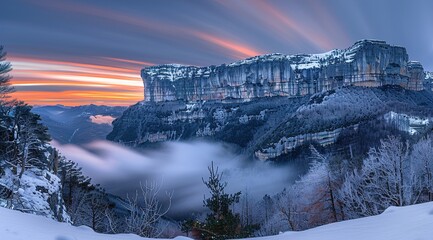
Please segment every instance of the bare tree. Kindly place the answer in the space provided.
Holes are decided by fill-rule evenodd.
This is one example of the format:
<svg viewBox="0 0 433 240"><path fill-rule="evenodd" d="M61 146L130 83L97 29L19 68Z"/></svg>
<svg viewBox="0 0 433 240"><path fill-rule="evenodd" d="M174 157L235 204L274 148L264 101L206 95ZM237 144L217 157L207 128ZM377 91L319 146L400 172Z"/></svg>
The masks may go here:
<svg viewBox="0 0 433 240"><path fill-rule="evenodd" d="M297 199L298 211L303 213L305 220L309 223L305 225L305 223L300 226L303 229L309 227L326 224L326 223L335 222L341 219L341 211L337 203L337 199L336 197L338 189L338 185L334 175L331 171L329 161L329 157L320 154L314 147L310 147L313 155L313 161L308 172L298 181L295 184L293 192L295 192L296 196L291 198Z"/></svg>
<svg viewBox="0 0 433 240"><path fill-rule="evenodd" d="M293 186L288 189L286 189L278 195L276 197L276 206L278 213L281 217L282 220L286 223L288 227L291 231L295 231L298 230L299 216L299 210L298 212L299 205L294 192L296 190Z"/></svg>
<svg viewBox="0 0 433 240"><path fill-rule="evenodd" d="M418 193L416 179L409 158L409 145L404 143L398 138L390 136L386 140L382 140L380 148L376 149L371 149L360 170L356 170L347 176L345 181L340 191L340 193L345 204L346 210L351 218L378 214L390 206L402 206L416 203L418 198L417 191Z"/></svg>
<svg viewBox="0 0 433 240"><path fill-rule="evenodd" d="M125 220L126 224L126 232L133 233L145 237L156 237L160 236L163 230L158 228L157 224L161 219L169 210L171 206L172 193L166 192L168 203L165 207L159 200L161 188L162 184L159 184L155 181L146 181L143 185L140 181L140 189L136 191L134 197L127 196L127 202L124 207L129 211L129 213Z"/></svg>
<svg viewBox="0 0 433 240"><path fill-rule="evenodd" d="M420 197L414 200L419 201L433 201L433 145L431 137L426 139L421 139L418 143L414 144L412 151L410 155L410 160L412 168L412 178L413 186L415 190L416 197Z"/></svg>

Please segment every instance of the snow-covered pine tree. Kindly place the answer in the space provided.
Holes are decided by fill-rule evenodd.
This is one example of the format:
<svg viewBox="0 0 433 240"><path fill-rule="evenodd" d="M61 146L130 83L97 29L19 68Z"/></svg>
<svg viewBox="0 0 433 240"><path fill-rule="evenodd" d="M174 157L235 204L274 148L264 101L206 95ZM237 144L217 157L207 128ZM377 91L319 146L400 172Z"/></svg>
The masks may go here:
<svg viewBox="0 0 433 240"><path fill-rule="evenodd" d="M6 108L11 102L10 97L10 93L14 92L14 88L11 86L10 81L11 77L8 73L12 70L11 64L8 62L6 60L7 53L4 51L4 47L0 45L0 112L4 113L8 109Z"/></svg>

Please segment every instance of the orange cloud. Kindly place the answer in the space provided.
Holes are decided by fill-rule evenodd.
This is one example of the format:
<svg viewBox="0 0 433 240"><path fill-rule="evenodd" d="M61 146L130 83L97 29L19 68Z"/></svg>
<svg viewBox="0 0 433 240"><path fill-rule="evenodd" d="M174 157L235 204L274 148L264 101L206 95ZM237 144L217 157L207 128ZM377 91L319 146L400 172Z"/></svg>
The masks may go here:
<svg viewBox="0 0 433 240"><path fill-rule="evenodd" d="M88 104L126 106L130 105L138 101L142 100L142 91L135 93L130 93L107 91L70 91L48 92L39 91L31 92L24 92L17 91L12 96L16 98L24 101L33 105L50 105L61 104L69 106L83 105Z"/></svg>
<svg viewBox="0 0 433 240"><path fill-rule="evenodd" d="M261 51L258 50L243 44L242 44L215 36L202 32L194 31L192 33L197 37L201 39L216 45L225 49L231 51L231 55L237 58L245 58L255 56L262 54Z"/></svg>
<svg viewBox="0 0 433 240"><path fill-rule="evenodd" d="M103 115L97 115L93 116L90 116L89 118L92 123L99 124L104 124L111 125L115 118L111 116Z"/></svg>
<svg viewBox="0 0 433 240"><path fill-rule="evenodd" d="M121 59L128 67L122 68L113 66L60 61L22 57L10 56L9 59L13 67L11 74L14 78L11 81L13 86L16 86L18 90L25 88L25 91L18 91L13 94L14 97L32 104L42 105L55 104L73 105L82 104L129 105L134 103L143 99L143 87L138 65L135 60ZM36 89L46 89L46 87L54 87L54 90L48 91L39 91ZM115 61L119 61L119 59L113 60L107 59L111 64L115 65ZM31 91L33 86L36 91Z"/></svg>

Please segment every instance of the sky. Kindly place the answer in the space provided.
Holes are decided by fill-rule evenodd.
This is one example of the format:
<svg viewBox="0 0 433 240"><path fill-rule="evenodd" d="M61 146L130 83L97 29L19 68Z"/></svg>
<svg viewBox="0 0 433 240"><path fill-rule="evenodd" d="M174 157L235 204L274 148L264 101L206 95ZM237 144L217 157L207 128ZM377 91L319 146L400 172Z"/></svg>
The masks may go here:
<svg viewBox="0 0 433 240"><path fill-rule="evenodd" d="M73 105L95 104L102 105L130 105L143 99L143 88L139 70L147 66L170 63L204 66L227 63L261 54L278 52L288 54L325 52L336 48L343 49L349 47L356 41L362 39L380 39L392 44L406 47L411 60L420 60L426 70L433 70L433 0L254 0L46 0L1 0L0 42L8 53L8 60L13 65L12 82L16 89L15 97L34 105L52 105L56 104Z"/></svg>

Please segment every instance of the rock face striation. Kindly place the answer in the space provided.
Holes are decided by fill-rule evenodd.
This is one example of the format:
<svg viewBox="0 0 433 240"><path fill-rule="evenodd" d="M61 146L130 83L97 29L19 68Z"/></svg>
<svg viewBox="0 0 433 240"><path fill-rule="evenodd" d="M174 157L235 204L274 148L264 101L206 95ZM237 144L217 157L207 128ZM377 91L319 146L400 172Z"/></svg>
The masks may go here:
<svg viewBox="0 0 433 240"><path fill-rule="evenodd" d="M418 62L409 61L406 49L402 47L392 46L383 41L371 40L361 40L345 50L334 50L320 54L301 54L295 55L269 54L250 58L226 65L203 67L176 65L175 64L154 66L142 69L141 74L144 85L144 101L155 102L182 100L188 102L194 102L206 100L214 100L249 101L254 98L278 96L296 97L334 89L338 87L350 85L375 87L389 84L394 85L399 85L407 89L419 91L424 89L425 75L422 65Z"/></svg>
<svg viewBox="0 0 433 240"><path fill-rule="evenodd" d="M308 146L314 144L346 158L366 154L369 148L379 145L381 139L389 135L394 135L399 131L415 135L421 135L433 128L433 91L433 74L425 71L419 62L410 61L405 48L390 45L383 41L363 40L344 50L335 50L321 54L304 54L294 55L272 54L258 56L226 65L202 67L175 65L163 65L144 68L141 73L144 84L144 100L128 108L121 117L113 121L113 130L106 139L139 148L158 147L161 142L200 139L224 142L235 146L242 153L262 160L283 161L296 158L303 159L303 153L310 153Z"/></svg>
<svg viewBox="0 0 433 240"><path fill-rule="evenodd" d="M108 140L139 148L153 148L166 141L186 141L196 139L224 142L238 147L239 151L246 156L253 156L258 159L277 161L290 159L307 145L316 144L349 157L357 152L362 154L375 144L380 144L379 140L389 135L397 135L397 130L414 134L423 134L433 126L429 127L433 119L433 93L427 90L419 91L408 90L398 86L387 85L375 88L348 86L312 95L294 98L276 97L255 98L250 101L240 102L209 100L204 102L192 103L184 101L152 102L140 102L128 108L121 117L113 121L113 131L107 136Z"/></svg>

